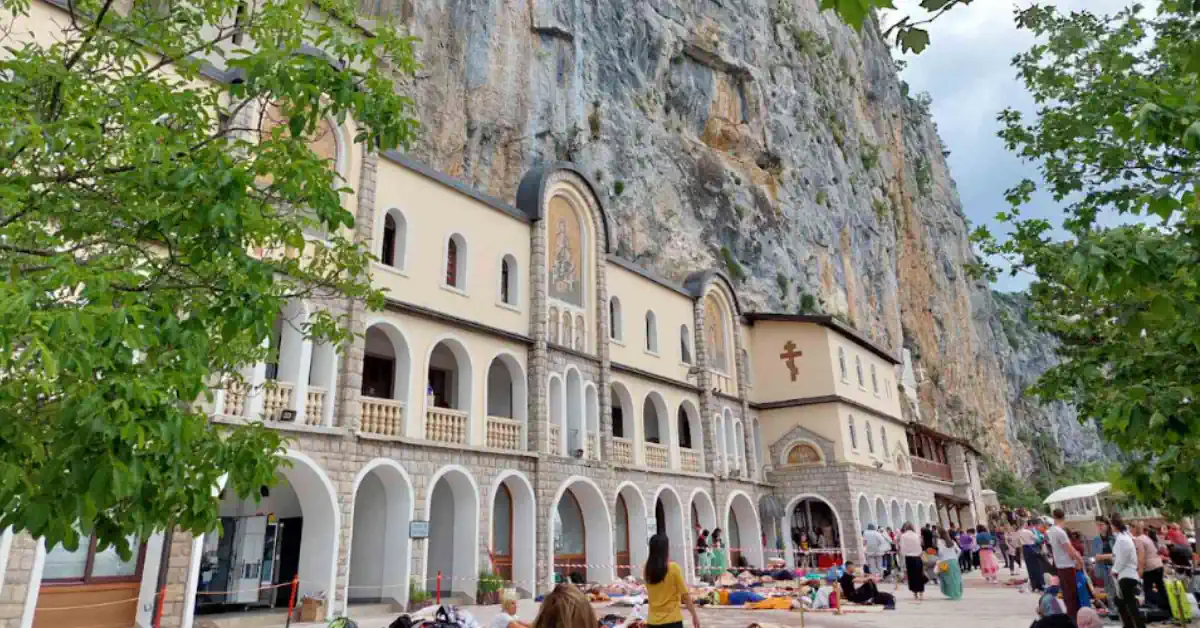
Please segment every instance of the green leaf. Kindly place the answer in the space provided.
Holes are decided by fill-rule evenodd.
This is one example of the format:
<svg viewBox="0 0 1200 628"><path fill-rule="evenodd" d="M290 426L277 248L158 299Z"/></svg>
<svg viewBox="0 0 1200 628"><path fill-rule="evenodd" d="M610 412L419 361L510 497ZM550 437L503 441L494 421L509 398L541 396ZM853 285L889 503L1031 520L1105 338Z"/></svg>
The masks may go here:
<svg viewBox="0 0 1200 628"><path fill-rule="evenodd" d="M920 53L930 44L930 38L928 32L924 30L916 28L906 28L897 35L902 51L907 52Z"/></svg>

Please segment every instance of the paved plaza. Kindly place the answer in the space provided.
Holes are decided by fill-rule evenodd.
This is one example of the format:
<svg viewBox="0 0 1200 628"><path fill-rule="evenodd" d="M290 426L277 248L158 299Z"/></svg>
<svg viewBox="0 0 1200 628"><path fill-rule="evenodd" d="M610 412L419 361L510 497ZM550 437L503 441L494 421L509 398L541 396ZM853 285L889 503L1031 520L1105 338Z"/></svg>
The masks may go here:
<svg viewBox="0 0 1200 628"><path fill-rule="evenodd" d="M1022 593L1015 587L985 583L977 571L964 576L964 598L955 602L944 599L935 586L927 587L926 600L916 603L903 585L897 592L897 609L893 611L851 606L840 616L825 611L804 613L803 619L798 611L741 610L733 608L700 609L701 628L744 628L754 623L792 628L801 626L822 628L847 627L926 628L1026 628L1034 620L1037 597L1031 593ZM485 628L498 611L498 606L466 607ZM386 628L394 617L355 618L361 628ZM532 623L538 608L533 601L525 600L520 603L519 619ZM617 607L596 609L599 616L608 613L627 614L630 609ZM315 628L325 624L292 624L304 628ZM891 592L896 585L888 582L883 590Z"/></svg>

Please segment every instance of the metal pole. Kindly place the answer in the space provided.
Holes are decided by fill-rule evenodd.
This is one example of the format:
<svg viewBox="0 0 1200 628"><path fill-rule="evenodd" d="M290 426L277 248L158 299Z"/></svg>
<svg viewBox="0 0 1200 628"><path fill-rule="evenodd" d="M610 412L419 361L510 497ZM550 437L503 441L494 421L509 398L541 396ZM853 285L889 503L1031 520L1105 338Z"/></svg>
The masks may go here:
<svg viewBox="0 0 1200 628"><path fill-rule="evenodd" d="M294 608L298 590L298 575L293 577L291 585L291 592L289 598L287 620L286 618L285 628L290 628Z"/></svg>

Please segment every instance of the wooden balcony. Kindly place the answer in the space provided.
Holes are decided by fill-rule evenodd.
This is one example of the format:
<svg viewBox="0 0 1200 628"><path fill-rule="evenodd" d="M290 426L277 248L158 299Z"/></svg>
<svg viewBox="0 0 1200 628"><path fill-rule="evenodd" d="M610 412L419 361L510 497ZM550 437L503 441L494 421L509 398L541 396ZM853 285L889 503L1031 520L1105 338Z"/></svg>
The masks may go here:
<svg viewBox="0 0 1200 628"><path fill-rule="evenodd" d="M911 460L913 473L916 474L947 482L953 482L951 470L949 465L921 458L913 457Z"/></svg>
<svg viewBox="0 0 1200 628"><path fill-rule="evenodd" d="M404 404L396 400L375 398L363 396L361 400L362 412L359 431L363 433L384 436L401 436L404 432Z"/></svg>

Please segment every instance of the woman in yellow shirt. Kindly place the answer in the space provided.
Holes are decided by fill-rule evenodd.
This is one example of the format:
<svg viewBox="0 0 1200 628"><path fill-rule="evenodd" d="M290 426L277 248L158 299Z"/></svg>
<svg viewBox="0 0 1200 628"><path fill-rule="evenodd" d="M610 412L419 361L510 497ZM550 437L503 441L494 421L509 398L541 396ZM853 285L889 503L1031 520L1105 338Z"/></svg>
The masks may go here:
<svg viewBox="0 0 1200 628"><path fill-rule="evenodd" d="M649 609L647 621L649 628L683 628L683 619L681 611L681 602L687 607L692 619L692 628L701 628L697 614L679 565L668 560L670 542L667 536L662 534L656 534L649 540L649 555L643 574L648 595Z"/></svg>

